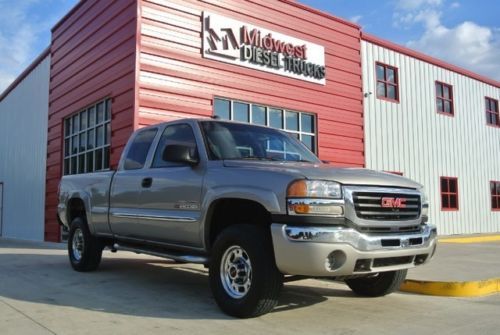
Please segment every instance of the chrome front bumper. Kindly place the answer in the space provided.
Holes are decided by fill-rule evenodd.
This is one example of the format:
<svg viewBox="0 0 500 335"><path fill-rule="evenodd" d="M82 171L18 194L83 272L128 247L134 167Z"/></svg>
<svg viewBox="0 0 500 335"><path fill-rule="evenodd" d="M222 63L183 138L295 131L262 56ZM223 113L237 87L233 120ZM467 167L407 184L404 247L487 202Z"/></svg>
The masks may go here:
<svg viewBox="0 0 500 335"><path fill-rule="evenodd" d="M425 225L421 232L415 233L393 234L363 234L351 228L341 227L312 227L288 226L284 224L273 224L271 227L276 263L280 271L285 274L312 276L347 276L405 269L426 263L431 259L435 251L437 234L435 226Z"/></svg>

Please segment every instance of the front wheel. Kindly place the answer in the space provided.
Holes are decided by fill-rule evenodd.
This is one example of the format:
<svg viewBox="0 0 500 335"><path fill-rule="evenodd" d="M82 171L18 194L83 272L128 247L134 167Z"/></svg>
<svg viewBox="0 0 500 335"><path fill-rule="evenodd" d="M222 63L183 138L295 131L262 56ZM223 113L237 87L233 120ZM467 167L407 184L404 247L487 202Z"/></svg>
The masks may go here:
<svg viewBox="0 0 500 335"><path fill-rule="evenodd" d="M219 307L228 315L243 318L254 317L268 313L276 306L283 281L283 277L276 267L274 257L274 252L269 230L262 227L242 224L228 227L219 234L212 251L212 258L209 270L209 276L212 292Z"/></svg>
<svg viewBox="0 0 500 335"><path fill-rule="evenodd" d="M399 289L399 288L406 278L407 270L400 270L396 271L382 272L369 277L364 277L344 280L354 293L362 296L375 297L383 296L391 293Z"/></svg>
<svg viewBox="0 0 500 335"><path fill-rule="evenodd" d="M68 238L68 252L71 265L74 270L81 272L94 271L99 265L102 257L103 245L99 239L91 235L85 219L78 217L72 221Z"/></svg>

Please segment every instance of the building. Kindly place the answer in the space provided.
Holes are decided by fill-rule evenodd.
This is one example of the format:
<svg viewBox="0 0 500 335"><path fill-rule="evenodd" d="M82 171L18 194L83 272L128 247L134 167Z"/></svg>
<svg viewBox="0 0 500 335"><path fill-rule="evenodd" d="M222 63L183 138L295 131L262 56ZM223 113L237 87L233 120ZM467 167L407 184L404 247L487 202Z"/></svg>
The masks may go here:
<svg viewBox="0 0 500 335"><path fill-rule="evenodd" d="M45 186L45 171L47 152L47 132L49 89L50 57L48 48L38 57L0 97L0 236L14 237L23 239L44 240Z"/></svg>
<svg viewBox="0 0 500 335"><path fill-rule="evenodd" d="M500 232L500 182L500 123L498 102L500 98L499 83L410 50L368 35L363 35L362 45L363 92L373 92L364 102L366 167L378 170L398 172L425 185L430 201L430 221L437 223L441 234L463 234ZM383 70L394 73L393 84L384 84L379 73ZM383 96L385 92L377 92L376 86L394 86L395 96Z"/></svg>
<svg viewBox="0 0 500 335"><path fill-rule="evenodd" d="M366 167L403 174L424 184L431 200L431 220L437 224L442 234L500 232L500 183L500 142L498 106L500 83L477 75L363 33L359 26L291 0L260 1L162 0L134 0L112 1L85 0L80 2L53 28L50 52L32 66L0 98L0 114L17 115L9 100L32 93L22 83L36 80L38 69L48 64L45 79L48 89L40 83L38 94L45 92L48 103L36 103L32 113L45 118L46 131L23 141L45 145L36 152L46 152L46 159L34 162L20 161L14 165L15 152L0 150L3 164L0 179L4 186L4 228L4 236L34 239L42 239L36 231L43 231L45 240L58 241L62 234L55 218L58 182L63 174L84 173L115 168L129 135L142 126L178 118L218 115L227 118L282 128L298 137L322 159L340 167ZM32 191L33 203L45 205L45 215L38 215L39 222L16 218L16 214L23 209L24 199L16 199L12 186L19 181L3 171L13 169L24 162L45 186ZM1 121L0 132L14 132L15 120Z"/></svg>

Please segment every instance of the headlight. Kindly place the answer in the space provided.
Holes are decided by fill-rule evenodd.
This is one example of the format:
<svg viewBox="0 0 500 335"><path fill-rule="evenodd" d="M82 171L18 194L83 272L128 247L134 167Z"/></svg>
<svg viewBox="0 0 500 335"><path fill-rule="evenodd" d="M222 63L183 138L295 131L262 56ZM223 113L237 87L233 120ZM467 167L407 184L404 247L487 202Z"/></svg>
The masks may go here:
<svg viewBox="0 0 500 335"><path fill-rule="evenodd" d="M316 180L297 180L289 185L287 192L288 215L311 215L340 217L344 217L344 203L342 197L342 190L341 185L335 182Z"/></svg>
<svg viewBox="0 0 500 335"><path fill-rule="evenodd" d="M313 180L298 180L289 185L287 192L287 197L292 198L323 198L340 199L342 196L342 192L341 185L338 183L329 181Z"/></svg>
<svg viewBox="0 0 500 335"><path fill-rule="evenodd" d="M428 199L424 187L423 187L419 189L419 191L421 195L422 216L426 218L423 219L427 220L428 216L429 206Z"/></svg>

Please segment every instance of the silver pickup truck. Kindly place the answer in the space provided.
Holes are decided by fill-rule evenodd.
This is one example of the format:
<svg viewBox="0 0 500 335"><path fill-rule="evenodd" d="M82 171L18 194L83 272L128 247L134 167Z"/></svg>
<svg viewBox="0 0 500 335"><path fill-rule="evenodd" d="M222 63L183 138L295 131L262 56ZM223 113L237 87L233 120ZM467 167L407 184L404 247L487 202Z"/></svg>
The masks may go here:
<svg viewBox="0 0 500 335"><path fill-rule="evenodd" d="M63 177L60 183L58 213L59 222L69 229L68 249L71 266L78 271L92 271L98 267L104 248L156 255L184 262L204 264L209 268L210 285L217 304L227 314L239 317L253 317L269 312L275 305L284 282L310 277L324 277L343 281L357 294L365 296L381 296L398 289L408 269L428 262L436 250L436 228L428 223L428 202L420 184L399 176L363 169L335 168L321 161L292 135L270 128L215 119L184 119L143 128L135 132L126 146L117 170Z"/></svg>

